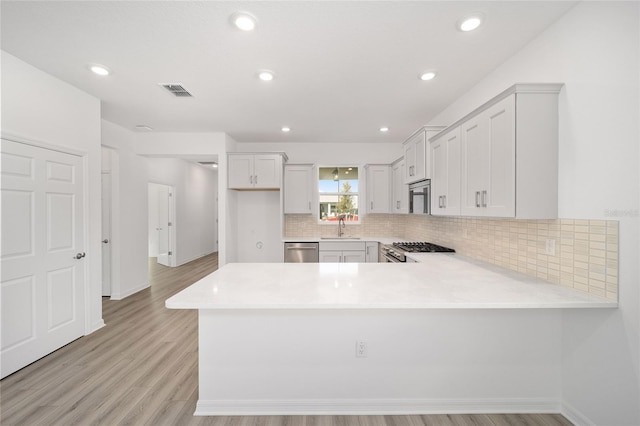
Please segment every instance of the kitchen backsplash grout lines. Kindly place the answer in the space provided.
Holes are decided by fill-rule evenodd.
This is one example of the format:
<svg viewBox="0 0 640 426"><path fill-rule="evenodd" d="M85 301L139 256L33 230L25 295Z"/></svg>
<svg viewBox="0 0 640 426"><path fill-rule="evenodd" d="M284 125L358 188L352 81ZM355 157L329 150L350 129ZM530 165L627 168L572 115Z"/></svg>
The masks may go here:
<svg viewBox="0 0 640 426"><path fill-rule="evenodd" d="M410 240L427 241L453 248L458 253L553 283L570 287L614 300L618 300L618 222L607 220L588 220L568 219L546 220L526 220L460 217L444 217L390 214L371 214L363 217L360 225L347 225L345 235L355 237L395 237ZM285 237L332 237L337 235L337 226L320 225L312 215L285 215ZM555 240L555 255L547 255L547 240Z"/></svg>

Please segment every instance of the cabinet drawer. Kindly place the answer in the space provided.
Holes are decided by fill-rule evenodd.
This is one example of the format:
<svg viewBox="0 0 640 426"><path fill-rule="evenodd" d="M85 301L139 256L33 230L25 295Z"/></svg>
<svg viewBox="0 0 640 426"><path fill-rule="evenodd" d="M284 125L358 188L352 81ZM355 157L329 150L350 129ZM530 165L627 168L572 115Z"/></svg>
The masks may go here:
<svg viewBox="0 0 640 426"><path fill-rule="evenodd" d="M366 247L366 243L363 241L320 241L319 246L319 251L365 251Z"/></svg>

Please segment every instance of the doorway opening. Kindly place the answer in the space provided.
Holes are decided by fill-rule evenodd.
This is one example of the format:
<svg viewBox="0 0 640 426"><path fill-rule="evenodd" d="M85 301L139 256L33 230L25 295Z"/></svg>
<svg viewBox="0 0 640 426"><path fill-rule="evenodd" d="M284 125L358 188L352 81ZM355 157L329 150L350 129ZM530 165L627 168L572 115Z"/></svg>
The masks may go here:
<svg viewBox="0 0 640 426"><path fill-rule="evenodd" d="M153 183L148 183L148 212L149 218L148 239L148 243L150 262L155 262L161 265L171 267L176 266L176 254L174 244L175 239L174 206L174 188L168 185Z"/></svg>

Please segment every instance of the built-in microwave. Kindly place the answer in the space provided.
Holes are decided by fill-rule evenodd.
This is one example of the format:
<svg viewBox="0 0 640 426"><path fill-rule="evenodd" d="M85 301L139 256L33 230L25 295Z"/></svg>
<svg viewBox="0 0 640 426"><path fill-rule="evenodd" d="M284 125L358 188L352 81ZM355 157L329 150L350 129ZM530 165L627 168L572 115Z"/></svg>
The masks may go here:
<svg viewBox="0 0 640 426"><path fill-rule="evenodd" d="M424 180L409 185L409 213L414 214L430 214L430 180Z"/></svg>

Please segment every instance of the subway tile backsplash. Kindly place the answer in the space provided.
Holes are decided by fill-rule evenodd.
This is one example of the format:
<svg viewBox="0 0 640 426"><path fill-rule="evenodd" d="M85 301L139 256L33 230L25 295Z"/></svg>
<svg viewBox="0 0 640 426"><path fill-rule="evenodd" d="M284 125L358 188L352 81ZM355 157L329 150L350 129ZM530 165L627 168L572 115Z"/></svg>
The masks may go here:
<svg viewBox="0 0 640 426"><path fill-rule="evenodd" d="M427 241L453 248L461 254L545 280L549 282L574 288L614 300L618 298L618 221L565 219L549 220L526 220L460 217L441 217L389 214L389 215L365 215L360 225L347 225L346 235L362 237L395 237L404 239ZM332 237L337 233L337 226L319 225L311 215L285 215L285 237ZM556 253L548 255L547 247Z"/></svg>

